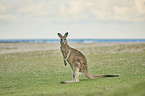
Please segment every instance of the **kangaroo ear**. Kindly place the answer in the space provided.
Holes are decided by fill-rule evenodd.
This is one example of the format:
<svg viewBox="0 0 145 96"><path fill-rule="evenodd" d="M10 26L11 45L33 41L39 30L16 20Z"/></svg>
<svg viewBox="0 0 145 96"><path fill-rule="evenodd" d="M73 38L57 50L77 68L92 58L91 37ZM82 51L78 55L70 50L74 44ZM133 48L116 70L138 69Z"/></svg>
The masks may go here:
<svg viewBox="0 0 145 96"><path fill-rule="evenodd" d="M61 38L62 38L62 35L59 33L56 34Z"/></svg>
<svg viewBox="0 0 145 96"><path fill-rule="evenodd" d="M67 37L68 36L68 32L66 32L64 36Z"/></svg>

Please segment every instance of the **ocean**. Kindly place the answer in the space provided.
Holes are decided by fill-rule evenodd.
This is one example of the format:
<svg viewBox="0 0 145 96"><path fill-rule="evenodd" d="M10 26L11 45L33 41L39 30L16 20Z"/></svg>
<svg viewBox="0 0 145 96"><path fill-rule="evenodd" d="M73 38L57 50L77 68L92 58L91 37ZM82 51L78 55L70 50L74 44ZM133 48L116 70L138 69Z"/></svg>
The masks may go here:
<svg viewBox="0 0 145 96"><path fill-rule="evenodd" d="M102 43L100 42L104 43L102 42L107 43L107 42L110 43L115 42L113 43L118 42L145 42L145 39L68 39L68 42L72 42L87 43L94 43L98 42ZM19 43L23 42L34 43L55 43L59 42L59 39L0 39L0 43Z"/></svg>

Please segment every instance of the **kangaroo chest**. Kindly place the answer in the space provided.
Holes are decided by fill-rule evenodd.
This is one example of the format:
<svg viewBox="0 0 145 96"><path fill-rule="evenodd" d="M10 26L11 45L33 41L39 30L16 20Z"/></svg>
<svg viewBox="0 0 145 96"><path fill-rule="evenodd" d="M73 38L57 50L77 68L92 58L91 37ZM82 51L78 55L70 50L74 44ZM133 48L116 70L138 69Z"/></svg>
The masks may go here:
<svg viewBox="0 0 145 96"><path fill-rule="evenodd" d="M64 59L67 59L69 57L70 53L70 50L71 49L67 48L67 46L61 46L61 48L60 48L63 55Z"/></svg>

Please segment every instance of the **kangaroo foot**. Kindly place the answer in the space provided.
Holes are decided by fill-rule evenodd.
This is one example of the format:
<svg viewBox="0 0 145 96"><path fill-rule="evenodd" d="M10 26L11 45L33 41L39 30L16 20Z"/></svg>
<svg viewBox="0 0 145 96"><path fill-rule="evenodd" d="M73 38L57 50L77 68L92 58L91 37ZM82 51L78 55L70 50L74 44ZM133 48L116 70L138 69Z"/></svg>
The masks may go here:
<svg viewBox="0 0 145 96"><path fill-rule="evenodd" d="M64 84L71 83L75 83L77 81L63 81L60 83Z"/></svg>

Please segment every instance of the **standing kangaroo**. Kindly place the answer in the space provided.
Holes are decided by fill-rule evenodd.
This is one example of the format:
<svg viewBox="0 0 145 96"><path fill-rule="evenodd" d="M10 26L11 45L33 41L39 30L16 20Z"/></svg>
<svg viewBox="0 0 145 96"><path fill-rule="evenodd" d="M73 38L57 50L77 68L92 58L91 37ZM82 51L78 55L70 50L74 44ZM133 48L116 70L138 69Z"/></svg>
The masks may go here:
<svg viewBox="0 0 145 96"><path fill-rule="evenodd" d="M66 81L60 82L64 84L68 83L79 82L79 80L78 76L80 72L82 73L87 77L91 79L101 78L106 77L119 77L119 75L100 75L98 76L89 74L88 71L87 61L84 55L79 51L75 49L70 47L67 43L66 37L68 36L68 32L67 31L63 37L59 32L58 35L60 38L60 46L61 46L60 48L63 55L64 62L65 66L68 64L69 64L72 70L73 80L71 81Z"/></svg>

